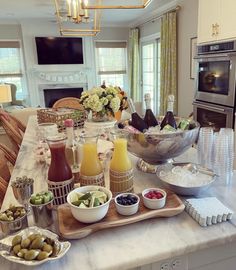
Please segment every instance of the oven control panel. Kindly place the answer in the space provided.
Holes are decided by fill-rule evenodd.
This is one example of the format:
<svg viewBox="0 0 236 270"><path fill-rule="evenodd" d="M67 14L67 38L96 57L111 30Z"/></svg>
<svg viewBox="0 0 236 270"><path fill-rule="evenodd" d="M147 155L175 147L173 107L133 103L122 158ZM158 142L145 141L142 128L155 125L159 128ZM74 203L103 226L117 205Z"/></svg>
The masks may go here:
<svg viewBox="0 0 236 270"><path fill-rule="evenodd" d="M220 43L215 44L203 45L198 46L198 55L205 54L214 53L225 52L229 52L236 51L236 41L232 41L228 42Z"/></svg>

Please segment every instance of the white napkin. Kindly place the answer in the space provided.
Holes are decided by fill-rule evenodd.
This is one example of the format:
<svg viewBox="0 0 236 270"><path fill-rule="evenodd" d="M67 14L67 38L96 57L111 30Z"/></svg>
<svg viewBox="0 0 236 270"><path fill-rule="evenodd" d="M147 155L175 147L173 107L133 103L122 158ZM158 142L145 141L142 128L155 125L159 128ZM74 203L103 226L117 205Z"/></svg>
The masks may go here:
<svg viewBox="0 0 236 270"><path fill-rule="evenodd" d="M187 199L185 202L185 211L187 211L192 218L196 220L201 226L207 226L218 223L226 221L232 219L233 213L233 211L227 207L220 201L215 197L207 197L205 198Z"/></svg>

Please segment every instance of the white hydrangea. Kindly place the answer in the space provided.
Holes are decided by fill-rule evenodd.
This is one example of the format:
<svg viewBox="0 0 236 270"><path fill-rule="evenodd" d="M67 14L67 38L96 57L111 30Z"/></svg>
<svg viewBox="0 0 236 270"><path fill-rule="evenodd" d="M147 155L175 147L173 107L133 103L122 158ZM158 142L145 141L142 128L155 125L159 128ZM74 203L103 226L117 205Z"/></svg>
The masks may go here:
<svg viewBox="0 0 236 270"><path fill-rule="evenodd" d="M90 90L86 91L83 91L81 95L80 102L84 107L86 110L96 112L103 115L104 114L108 113L109 114L113 114L119 110L120 108L120 98L118 94L120 93L120 89L121 88L117 87L110 86L104 89L100 87L95 87Z"/></svg>
<svg viewBox="0 0 236 270"><path fill-rule="evenodd" d="M100 97L100 101L105 107L107 105L109 101L106 97L102 97L101 99Z"/></svg>
<svg viewBox="0 0 236 270"><path fill-rule="evenodd" d="M110 102L110 108L112 109L114 113L118 111L120 107L120 101L119 97L114 97Z"/></svg>
<svg viewBox="0 0 236 270"><path fill-rule="evenodd" d="M118 89L111 86L107 87L106 90L107 94L110 94L114 96L118 94L119 92L119 90Z"/></svg>

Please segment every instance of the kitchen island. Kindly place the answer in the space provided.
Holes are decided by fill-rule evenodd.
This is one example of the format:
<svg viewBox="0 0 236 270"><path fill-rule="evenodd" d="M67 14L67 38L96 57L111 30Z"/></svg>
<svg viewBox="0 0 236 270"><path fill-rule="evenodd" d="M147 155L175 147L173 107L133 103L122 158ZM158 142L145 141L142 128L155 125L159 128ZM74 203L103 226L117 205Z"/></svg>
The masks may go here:
<svg viewBox="0 0 236 270"><path fill-rule="evenodd" d="M97 270L108 269L112 270L121 269L140 269L145 270L158 269L170 269L183 270L187 269L216 270L225 269L230 270L236 269L236 236L236 215L231 221L207 227L200 227L185 211L177 216L168 218L157 218L139 222L121 227L113 228L97 232L85 238L78 240L70 240L72 245L69 251L62 259L36 267L32 267L32 269L51 270L57 269L64 270L73 270L77 269L86 270ZM35 116L31 116L29 121L15 167L12 174L11 182L17 177L27 175L35 180L34 186L35 192L47 189L47 165L37 163L35 157L35 149L37 145L37 121ZM236 196L235 192L236 186L235 180L226 185L223 179L217 179L208 191L201 196L215 196L233 210L236 211ZM156 176L151 174L147 174L136 170L135 166L137 158L131 154L130 156L134 165L134 171L135 177L134 182L135 192L140 193L144 188L161 186ZM0 269L9 270L22 270L27 268L23 265L12 263L0 257ZM7 209L10 203L17 204L9 185L1 210ZM196 149L191 149L178 159L182 161L194 161L196 157ZM235 174L232 180L236 179Z"/></svg>

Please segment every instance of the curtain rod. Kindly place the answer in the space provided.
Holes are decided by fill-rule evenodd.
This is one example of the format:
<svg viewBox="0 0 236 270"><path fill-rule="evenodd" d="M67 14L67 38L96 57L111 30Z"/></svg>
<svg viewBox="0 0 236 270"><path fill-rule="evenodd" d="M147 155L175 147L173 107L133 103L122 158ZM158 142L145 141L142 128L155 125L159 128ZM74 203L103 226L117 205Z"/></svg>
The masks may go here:
<svg viewBox="0 0 236 270"><path fill-rule="evenodd" d="M168 10L164 13L160 15L156 16L158 17L153 17L153 18L148 20L148 21L145 22L135 26L136 27L132 27L132 29L143 26L144 25L148 23L153 22L159 19L165 14L170 12L177 11L181 9L181 7L182 6L178 5L174 8L172 8Z"/></svg>

